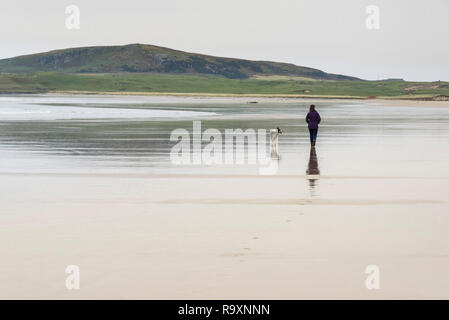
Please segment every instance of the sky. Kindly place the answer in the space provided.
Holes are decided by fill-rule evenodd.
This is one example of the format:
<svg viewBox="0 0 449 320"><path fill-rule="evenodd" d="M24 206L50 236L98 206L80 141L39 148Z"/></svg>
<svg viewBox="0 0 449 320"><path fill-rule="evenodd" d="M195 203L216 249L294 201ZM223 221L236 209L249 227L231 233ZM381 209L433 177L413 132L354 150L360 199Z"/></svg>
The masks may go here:
<svg viewBox="0 0 449 320"><path fill-rule="evenodd" d="M410 81L449 81L449 0L219 0L129 0L125 1L107 0L2 0L0 15L1 58L71 47L140 43L157 45L185 51L227 57L284 62L320 69L327 72L349 75L372 80L391 78L403 78ZM66 8L70 5L76 5L80 11L80 29L70 29L66 27ZM379 11L378 19L366 10L368 6L376 6ZM367 18L371 27L378 23L378 29L367 28Z"/></svg>

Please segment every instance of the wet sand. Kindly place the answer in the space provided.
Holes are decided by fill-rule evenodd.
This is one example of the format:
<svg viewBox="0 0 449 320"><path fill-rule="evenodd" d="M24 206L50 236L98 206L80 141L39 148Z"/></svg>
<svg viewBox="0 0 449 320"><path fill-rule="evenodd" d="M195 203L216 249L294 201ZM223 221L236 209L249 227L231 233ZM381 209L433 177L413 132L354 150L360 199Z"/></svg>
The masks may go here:
<svg viewBox="0 0 449 320"><path fill-rule="evenodd" d="M191 119L161 119L148 121L128 120L72 120L0 121L0 198L2 206L0 217L0 298L75 299L112 298L135 299L398 299L449 299L449 204L447 194L449 183L449 109L429 106L430 112L411 106L366 106L361 101L349 106L330 103L321 109L327 120L319 131L319 143L312 153L301 120L306 103L297 111L290 106L277 105L276 113L268 102L259 109L226 103L218 105L214 102L203 106L157 105L167 110L218 112L219 120L211 116L203 121L205 127L272 127L274 119L286 131L280 142L281 157L278 175L260 176L255 166L174 166L166 160L170 146L164 144L171 128L191 126ZM66 290L66 265L79 265L81 272L81 290ZM380 267L380 290L367 290L365 269L369 264Z"/></svg>
<svg viewBox="0 0 449 320"><path fill-rule="evenodd" d="M386 179L322 179L320 187L340 190L330 199L300 199L306 179L261 179L257 177L225 179L181 178L144 178L56 177L2 177L2 194L8 193L8 199L2 199L1 249L2 255L1 298L127 298L176 299L224 298L293 299L302 298L448 298L449 286L448 201L422 191L436 188L447 188L449 181L437 179L388 179L389 189L385 188ZM65 267L70 264L80 265L82 277L80 291L69 291L64 287ZM381 289L370 291L365 288L365 267L375 264L381 269ZM283 186L276 191L269 191L273 185ZM407 188L395 196L390 192Z"/></svg>

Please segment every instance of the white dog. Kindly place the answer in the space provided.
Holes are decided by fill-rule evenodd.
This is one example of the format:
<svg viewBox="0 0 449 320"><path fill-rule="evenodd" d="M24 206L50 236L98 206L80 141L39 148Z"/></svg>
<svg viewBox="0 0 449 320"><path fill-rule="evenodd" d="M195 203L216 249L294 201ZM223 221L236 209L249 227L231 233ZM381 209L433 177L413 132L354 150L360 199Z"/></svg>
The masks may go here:
<svg viewBox="0 0 449 320"><path fill-rule="evenodd" d="M274 159L280 159L280 156L278 146L278 138L281 133L282 135L282 130L278 127L275 129L271 129L270 132L270 138L271 144L270 142L271 158Z"/></svg>

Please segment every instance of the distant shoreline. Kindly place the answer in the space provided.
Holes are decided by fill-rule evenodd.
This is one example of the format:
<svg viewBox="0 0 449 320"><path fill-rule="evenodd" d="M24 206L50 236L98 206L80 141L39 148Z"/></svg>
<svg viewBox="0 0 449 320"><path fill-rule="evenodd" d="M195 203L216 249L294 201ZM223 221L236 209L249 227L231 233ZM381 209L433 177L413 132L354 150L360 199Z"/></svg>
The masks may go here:
<svg viewBox="0 0 449 320"><path fill-rule="evenodd" d="M382 96L372 97L360 96L324 95L309 95L287 94L254 94L216 93L193 93L171 92L151 92L129 91L99 91L57 90L55 91L44 91L40 92L26 91L4 91L0 91L0 95L25 95L48 94L61 94L84 95L108 95L141 96L168 96L191 97L232 97L236 98L240 97L245 98L272 98L295 99L322 99L327 100L331 99L342 100L367 100L371 101L390 100L420 101L437 102L449 102L449 97L445 100L435 100L435 95L392 96Z"/></svg>
<svg viewBox="0 0 449 320"><path fill-rule="evenodd" d="M325 96L303 95L269 94L241 94L197 93L184 93L162 92L113 92L91 91L51 91L49 92L0 92L0 96L29 95L76 95L133 96L146 96L199 98L239 98L243 99L248 98L247 103L259 103L265 100L290 101L298 100L299 101L342 101L346 100L353 101L367 101L383 105L385 103L393 104L396 106L413 104L413 106L438 106L449 107L449 101L445 100L432 100L427 97L382 97L370 98L358 96L337 96L329 95Z"/></svg>

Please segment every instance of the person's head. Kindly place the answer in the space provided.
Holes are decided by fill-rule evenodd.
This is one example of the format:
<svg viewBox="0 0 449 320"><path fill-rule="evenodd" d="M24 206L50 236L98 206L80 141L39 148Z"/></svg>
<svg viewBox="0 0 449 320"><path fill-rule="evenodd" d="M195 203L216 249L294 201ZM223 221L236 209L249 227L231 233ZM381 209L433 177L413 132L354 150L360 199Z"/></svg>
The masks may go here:
<svg viewBox="0 0 449 320"><path fill-rule="evenodd" d="M312 104L310 107L309 111L315 111L315 105Z"/></svg>

